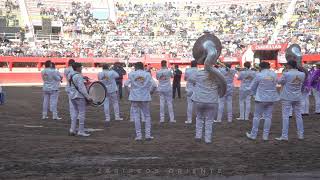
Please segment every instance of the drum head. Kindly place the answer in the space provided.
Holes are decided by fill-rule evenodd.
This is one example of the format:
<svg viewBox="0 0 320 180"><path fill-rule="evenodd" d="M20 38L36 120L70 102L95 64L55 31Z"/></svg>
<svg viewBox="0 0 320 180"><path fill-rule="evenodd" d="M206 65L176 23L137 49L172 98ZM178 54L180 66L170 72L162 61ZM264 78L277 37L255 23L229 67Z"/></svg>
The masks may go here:
<svg viewBox="0 0 320 180"><path fill-rule="evenodd" d="M88 89L88 93L93 100L93 102L89 103L93 106L99 106L103 105L106 98L107 92L107 90L104 84L98 81L91 83Z"/></svg>

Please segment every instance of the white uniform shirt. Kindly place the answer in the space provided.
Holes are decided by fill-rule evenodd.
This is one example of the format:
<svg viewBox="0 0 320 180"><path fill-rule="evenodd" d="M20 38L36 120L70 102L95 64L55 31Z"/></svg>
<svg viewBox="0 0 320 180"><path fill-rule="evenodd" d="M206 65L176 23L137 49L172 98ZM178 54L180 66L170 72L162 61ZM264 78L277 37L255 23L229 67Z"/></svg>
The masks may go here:
<svg viewBox="0 0 320 180"><path fill-rule="evenodd" d="M159 92L165 92L172 91L171 83L171 79L173 75L171 71L169 69L165 68L162 69L158 71L157 70L156 77L159 82L158 88Z"/></svg>
<svg viewBox="0 0 320 180"><path fill-rule="evenodd" d="M61 82L62 78L63 78L58 70L53 69L57 75L58 75L60 79L59 80L55 80L54 90L59 90L60 86L61 86Z"/></svg>
<svg viewBox="0 0 320 180"><path fill-rule="evenodd" d="M234 83L233 83L234 81L234 77L236 73L236 70L235 69L231 69L227 70L226 68L219 68L219 70L224 77L226 81L227 85L227 88L226 95L231 95L233 93Z"/></svg>
<svg viewBox="0 0 320 180"><path fill-rule="evenodd" d="M85 98L85 96L88 100L89 96L89 95L84 83L84 79L82 75L81 74L77 72L72 72L74 73L69 74L70 79L72 78L73 83L71 83L69 91L71 99L81 98ZM78 90L74 87L76 86L78 89Z"/></svg>
<svg viewBox="0 0 320 180"><path fill-rule="evenodd" d="M189 78L195 73L199 70L195 67L191 67L191 68L186 69L185 74L185 79L187 82L186 87L186 91L189 92L193 92L194 87L194 83L189 82Z"/></svg>
<svg viewBox="0 0 320 180"><path fill-rule="evenodd" d="M69 80L70 76L70 73L71 75L74 71L72 67L69 67L64 70L64 75L66 79L67 83L66 88L65 87L66 92L68 92L70 88Z"/></svg>
<svg viewBox="0 0 320 180"><path fill-rule="evenodd" d="M240 79L241 83L239 90L246 90L250 85L254 79L256 75L256 72L252 70L248 69L245 70L240 72L239 73L238 79L239 81Z"/></svg>
<svg viewBox="0 0 320 180"><path fill-rule="evenodd" d="M209 79L209 74L207 71L203 70L199 70L190 77L189 80L190 82L195 84L194 89L194 91L191 97L192 100L196 102L207 103L218 103L218 97L219 99L218 90L218 85L215 79Z"/></svg>
<svg viewBox="0 0 320 180"><path fill-rule="evenodd" d="M50 68L46 68L41 72L43 83L43 91L47 91L58 90L56 87L56 81L60 81L61 80L60 76L56 73L56 71Z"/></svg>
<svg viewBox="0 0 320 180"><path fill-rule="evenodd" d="M152 79L151 74L142 70L138 70L136 71L130 72L128 76L128 81L126 81L125 85L128 86L130 86L130 90L129 101L151 101L150 88L151 90L152 84Z"/></svg>
<svg viewBox="0 0 320 180"><path fill-rule="evenodd" d="M256 77L251 84L249 88L254 94L255 96L255 101L262 102L274 102L279 100L279 95L277 91L276 84L277 86L277 74L273 71L268 69L264 69L259 73L257 73Z"/></svg>
<svg viewBox="0 0 320 180"><path fill-rule="evenodd" d="M282 85L282 89L280 94L280 98L284 100L295 101L300 101L302 96L302 86L304 82L305 76L305 74L304 73L299 71L296 69L291 69L287 72L284 72L282 76L279 80L278 83Z"/></svg>
<svg viewBox="0 0 320 180"><path fill-rule="evenodd" d="M119 77L119 75L116 71L112 70L103 70L103 71L98 73L98 79L106 86L107 90L108 93L112 93L118 91L118 89L115 79Z"/></svg>

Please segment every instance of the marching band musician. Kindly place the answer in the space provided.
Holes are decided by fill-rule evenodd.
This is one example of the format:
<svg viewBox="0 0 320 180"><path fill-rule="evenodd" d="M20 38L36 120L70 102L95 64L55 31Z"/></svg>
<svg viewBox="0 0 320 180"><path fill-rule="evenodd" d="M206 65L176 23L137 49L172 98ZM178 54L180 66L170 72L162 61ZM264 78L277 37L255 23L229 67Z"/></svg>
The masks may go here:
<svg viewBox="0 0 320 180"><path fill-rule="evenodd" d="M308 84L310 79L310 74L306 66L303 68L306 70L305 75L306 75L305 80L302 87L302 94L300 102L301 100L301 108L302 108L301 110L302 116L308 116L310 111L309 110L309 105L310 103L309 98L311 91L311 89L310 89Z"/></svg>
<svg viewBox="0 0 320 180"><path fill-rule="evenodd" d="M60 120L63 118L58 117L58 114L57 107L59 95L59 91L61 84L63 78L58 70L56 70L55 65L53 62L51 65L52 70L56 73L56 75L60 77L60 79L59 80L55 80L54 87L54 89L52 93L52 103L50 103L50 108L53 114L53 119L56 120Z"/></svg>
<svg viewBox="0 0 320 180"><path fill-rule="evenodd" d="M315 112L316 114L320 114L320 62L319 62L317 63L316 64L316 70L313 71L310 78L310 85L313 89L313 93L315 100Z"/></svg>
<svg viewBox="0 0 320 180"><path fill-rule="evenodd" d="M153 138L151 135L151 122L150 109L151 95L150 90L152 86L152 79L151 74L143 70L144 67L142 62L137 62L135 65L135 71L129 73L129 81L125 84L127 89L128 89L129 84L130 86L129 101L131 101L131 105L133 109L132 112L133 117L135 124L136 137L135 140L137 141L141 141L142 139L141 124L139 116L141 111L143 112L145 119L145 139L148 140L152 140Z"/></svg>
<svg viewBox="0 0 320 180"><path fill-rule="evenodd" d="M301 105L302 87L303 84L305 79L305 74L302 72L298 71L297 66L297 62L293 60L289 60L287 63L286 68L289 70L286 72L284 72L281 78L281 79L277 82L283 86L280 95L280 97L282 101L282 133L281 137L275 139L280 141L284 140L287 141L288 139L289 115L290 116L289 112L291 108L292 108L295 114L297 126L298 136L299 139L303 139L304 130L303 130L302 109Z"/></svg>
<svg viewBox="0 0 320 180"><path fill-rule="evenodd" d="M248 88L255 77L256 76L256 72L250 69L251 65L251 63L249 62L245 62L244 65L245 69L244 70L239 72L239 75L237 79L241 81L241 84L239 90L239 101L240 117L236 119L239 120L249 120L249 118L251 107L251 96L249 92L248 93Z"/></svg>
<svg viewBox="0 0 320 180"><path fill-rule="evenodd" d="M69 106L70 117L72 118L73 114L74 114L74 110L73 105L71 102L70 93L69 94L70 90L70 85L69 83L70 75L74 73L73 72L72 64L76 62L75 61L74 59L70 59L68 62L68 69L67 67L64 71L64 75L67 82L65 89L65 90L67 93L68 94Z"/></svg>
<svg viewBox="0 0 320 180"><path fill-rule="evenodd" d="M55 70L52 69L52 62L49 60L48 59L45 63L45 69L41 72L43 83L43 93L44 99L43 99L42 118L43 120L48 119L48 111L49 103L50 101L50 106L53 107L54 101L55 101L57 92L59 89L56 84L57 81L61 81L61 76L57 74ZM58 115L56 105L55 108L52 108L53 119L56 120L58 120Z"/></svg>
<svg viewBox="0 0 320 180"><path fill-rule="evenodd" d="M195 73L198 71L197 67L197 63L194 59L192 62L191 60L191 68L186 69L185 74L184 80L188 83L186 84L187 102L187 121L184 122L187 124L191 124L192 122L193 107L193 103L191 99L192 94L194 89L194 83L189 82L189 78Z"/></svg>
<svg viewBox="0 0 320 180"><path fill-rule="evenodd" d="M246 133L247 138L254 140L256 139L259 127L260 119L263 115L265 121L264 124L263 136L263 140L268 140L269 133L271 124L272 114L274 103L279 100L279 95L276 88L277 82L277 75L274 71L270 70L270 64L267 62L260 62L259 66L261 70L256 76L256 77L250 85L249 89L255 96L255 108L251 133Z"/></svg>
<svg viewBox="0 0 320 180"><path fill-rule="evenodd" d="M222 74L225 78L227 83L227 91L224 97L219 98L219 104L217 120L214 122L221 122L224 110L224 107L226 101L227 107L227 116L228 122L232 122L232 101L234 85L233 83L235 74L236 74L236 70L235 69L231 69L231 64L226 64L225 67L220 67L219 69Z"/></svg>
<svg viewBox="0 0 320 180"><path fill-rule="evenodd" d="M108 125L110 121L110 113L109 108L110 100L113 105L115 120L122 120L124 119L120 117L119 105L118 98L118 88L116 83L116 79L120 76L119 75L116 71L112 70L109 70L109 66L108 64L104 64L102 70L103 68L103 71L98 73L98 80L100 80L106 87L107 91L107 95L106 99L104 103L104 108L106 125L108 126Z"/></svg>
<svg viewBox="0 0 320 180"><path fill-rule="evenodd" d="M174 123L176 122L174 118L173 104L171 82L171 80L170 80L173 76L172 72L167 68L167 61L163 60L161 62L161 68L160 70L156 72L156 77L159 82L158 89L160 97L160 123L163 123L165 120L165 102L167 102L167 105L170 118L170 122Z"/></svg>
<svg viewBox="0 0 320 180"><path fill-rule="evenodd" d="M150 88L150 94L152 95L156 90L157 89L157 85L156 81L152 78L152 86ZM125 81L124 86L125 86L127 91L130 92L130 81L129 79ZM140 119L142 120L140 121L145 122L145 118L143 113L140 109L140 113L138 113L138 119L142 118ZM130 122L134 122L133 113L134 110L132 106L130 108ZM149 69L145 69L146 72L150 73L151 76L151 70Z"/></svg>
<svg viewBox="0 0 320 180"><path fill-rule="evenodd" d="M73 136L76 134L76 128L77 118L79 118L79 129L77 135L86 137L91 135L85 132L84 125L85 121L86 105L86 100L90 102L92 99L89 95L86 88L84 78L82 74L82 64L76 62L72 64L73 71L72 74L69 74L70 78L69 80L70 86L69 90L71 102L73 106L74 110L74 113L72 114L71 127L69 131L69 134Z"/></svg>
<svg viewBox="0 0 320 180"><path fill-rule="evenodd" d="M197 63L198 64L204 64L204 69L198 71L192 75L189 79L190 82L195 84L193 92L191 98L194 103L197 116L196 117L196 130L195 141L201 141L203 134L203 126L204 128L204 140L207 144L212 142L212 137L213 121L217 114L218 108L218 101L219 97L223 97L226 92L226 81L218 69L212 65L216 65L217 60L221 53L222 46L220 41L217 37L212 34L207 33L202 36L198 38L193 47L193 56Z"/></svg>

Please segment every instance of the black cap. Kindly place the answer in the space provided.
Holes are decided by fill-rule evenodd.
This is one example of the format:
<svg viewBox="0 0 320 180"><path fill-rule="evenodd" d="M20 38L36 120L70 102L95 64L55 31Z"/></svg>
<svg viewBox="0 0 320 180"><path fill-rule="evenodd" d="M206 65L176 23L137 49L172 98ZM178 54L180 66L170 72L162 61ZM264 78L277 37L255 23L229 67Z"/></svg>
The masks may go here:
<svg viewBox="0 0 320 180"><path fill-rule="evenodd" d="M77 68L82 67L82 64L77 62L74 62L72 65L73 70L75 71Z"/></svg>

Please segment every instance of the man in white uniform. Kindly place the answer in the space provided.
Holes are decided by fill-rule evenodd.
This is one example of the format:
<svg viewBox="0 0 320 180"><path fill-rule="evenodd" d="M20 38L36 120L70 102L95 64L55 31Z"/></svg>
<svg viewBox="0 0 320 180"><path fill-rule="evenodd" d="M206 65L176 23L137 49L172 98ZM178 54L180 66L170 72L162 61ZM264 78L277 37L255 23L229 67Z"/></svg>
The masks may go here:
<svg viewBox="0 0 320 180"><path fill-rule="evenodd" d="M170 118L170 122L171 122L175 123L173 107L172 98L172 93L171 80L170 80L173 76L172 72L167 68L167 61L163 60L161 62L161 70L157 71L156 76L156 77L159 82L158 89L160 97L160 123L163 123L165 120L165 102L167 102L167 105Z"/></svg>
<svg viewBox="0 0 320 180"><path fill-rule="evenodd" d="M52 93L52 98L50 100L50 108L53 113L53 119L56 120L60 120L63 118L58 117L57 104L58 104L59 92L60 86L62 79L63 78L58 70L56 70L55 65L53 62L51 65L52 70L56 73L56 75L60 77L60 80L55 80L54 87Z"/></svg>
<svg viewBox="0 0 320 180"><path fill-rule="evenodd" d="M248 89L251 83L255 77L256 76L256 72L250 69L251 67L251 66L250 62L245 62L244 65L245 69L239 73L238 80L242 81L239 89L239 101L240 117L236 119L239 120L249 120L249 118L251 107L251 97L250 92Z"/></svg>
<svg viewBox="0 0 320 180"><path fill-rule="evenodd" d="M79 129L77 135L86 137L91 135L85 132L84 124L85 120L86 106L86 100L88 101L92 101L92 99L89 95L85 86L84 82L84 78L81 73L82 71L82 67L81 63L76 63L76 62L72 64L72 65L74 72L70 76L70 87L69 91L71 100L71 102L73 105L74 111L71 122L71 127L69 131L70 135L75 135L76 131L76 128L77 118L79 118Z"/></svg>
<svg viewBox="0 0 320 180"><path fill-rule="evenodd" d="M226 64L225 67L223 67L219 68L220 71L225 78L225 79L227 83L227 91L224 97L219 98L219 107L217 119L215 122L221 122L224 110L225 103L226 101L227 107L227 116L228 122L232 122L233 117L232 116L232 101L234 85L233 83L235 74L236 74L236 70L235 69L231 69L231 64Z"/></svg>
<svg viewBox="0 0 320 180"><path fill-rule="evenodd" d="M287 141L288 139L289 116L290 116L289 112L291 108L292 108L295 114L297 126L298 136L299 140L304 138L304 131L303 126L301 101L302 91L302 86L304 82L305 78L305 76L304 72L302 72L298 71L297 66L297 62L290 59L287 63L286 67L288 71L283 73L282 77L279 79L278 83L282 85L282 90L280 94L280 97L282 101L282 133L281 137L275 139L278 140L283 140Z"/></svg>
<svg viewBox="0 0 320 180"><path fill-rule="evenodd" d="M150 94L152 95L157 89L157 85L156 80L152 78L152 85L150 89ZM126 80L124 84L126 91L130 92L130 87L131 87L129 78L128 80ZM133 113L133 106L131 106L130 109L130 122L134 122ZM145 120L144 115L142 111L141 110L139 115L138 113L138 118L139 120L141 116L141 121L144 122L145 122ZM150 69L146 69L145 67L145 71L149 73L150 73L151 77L152 76L151 71Z"/></svg>
<svg viewBox="0 0 320 180"><path fill-rule="evenodd" d="M187 101L187 121L184 122L187 124L191 124L192 122L193 107L193 103L191 99L192 93L193 95L193 91L195 84L190 82L189 83L189 78L195 73L198 71L197 67L197 63L194 59L192 62L191 60L191 68L186 69L184 79L187 83L186 85Z"/></svg>
<svg viewBox="0 0 320 180"><path fill-rule="evenodd" d="M270 69L270 64L267 62L262 62L258 65L261 69L261 72L256 75L256 77L251 84L249 89L252 91L255 96L255 109L253 121L253 125L251 133L246 132L246 136L250 139L255 140L257 136L260 120L263 115L265 121L264 124L263 136L263 140L268 140L269 133L271 125L272 114L274 103L279 100L279 95L276 88L277 82L277 74Z"/></svg>
<svg viewBox="0 0 320 180"><path fill-rule="evenodd" d="M48 118L48 114L49 102L50 100L50 107L54 101L54 95L58 90L56 86L56 81L60 81L61 79L61 77L51 68L52 66L52 62L49 60L45 62L45 69L41 72L43 83L43 91L44 95L42 113L42 118L43 120ZM56 108L54 108L53 110L52 108L53 118L55 120L57 120L58 117Z"/></svg>
<svg viewBox="0 0 320 180"><path fill-rule="evenodd" d="M70 87L70 83L69 85L70 81L69 82L70 78L70 75L74 73L72 66L73 63L75 63L75 60L74 59L70 59L68 62L68 67L64 69L64 74L66 81L67 85L66 83L65 91L66 91L68 95L69 105L70 118L71 116L71 119L74 113L74 111L73 104L71 103L70 92L69 94Z"/></svg>
<svg viewBox="0 0 320 180"><path fill-rule="evenodd" d="M113 70L109 70L109 66L108 64L104 64L103 67L103 71L98 73L98 79L106 86L107 90L107 97L104 103L104 108L106 125L108 126L108 125L110 121L110 113L109 108L110 100L113 105L115 120L122 120L124 119L120 117L119 107L118 96L118 88L115 80L119 77L118 73L117 72Z"/></svg>
<svg viewBox="0 0 320 180"><path fill-rule="evenodd" d="M139 116L140 116L140 111L142 111L144 115L145 119L145 139L148 140L152 140L153 138L151 135L151 125L150 106L149 102L151 102L150 87L151 89L152 83L152 78L149 72L143 71L144 67L142 62L137 62L135 65L135 71L131 72L129 75L129 80L126 84L126 88L129 89L128 86L130 85L129 101L131 101L132 111L133 118L135 122L135 126L136 136L135 140L138 141L142 140L141 123Z"/></svg>
<svg viewBox="0 0 320 180"><path fill-rule="evenodd" d="M196 110L197 114L196 121L196 140L201 140L203 135L203 126L205 123L205 133L204 135L206 143L211 143L212 139L212 129L214 117L216 117L218 108L218 86L215 81L215 79L210 77L210 74L204 70L200 70L195 73L189 78L189 82L193 83L195 84L193 92L191 98L194 103Z"/></svg>

